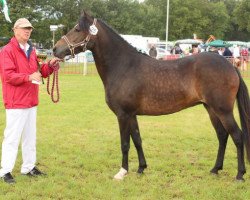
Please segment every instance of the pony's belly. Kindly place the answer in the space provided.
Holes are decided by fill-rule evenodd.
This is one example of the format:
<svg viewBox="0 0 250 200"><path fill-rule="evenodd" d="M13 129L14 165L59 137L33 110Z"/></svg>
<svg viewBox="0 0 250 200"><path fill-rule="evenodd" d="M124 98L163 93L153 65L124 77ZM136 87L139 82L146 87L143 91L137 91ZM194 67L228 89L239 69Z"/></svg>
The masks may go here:
<svg viewBox="0 0 250 200"><path fill-rule="evenodd" d="M146 106L148 107L144 107L138 110L137 115L161 115L174 113L179 111L185 108L186 107L166 107L150 106Z"/></svg>
<svg viewBox="0 0 250 200"><path fill-rule="evenodd" d="M164 115L175 113L187 108L190 107L200 104L201 103L198 103L188 106L179 107L166 109L151 109L153 108L149 109L140 110L135 114L140 115L149 115L153 116Z"/></svg>
<svg viewBox="0 0 250 200"><path fill-rule="evenodd" d="M140 115L161 115L174 113L189 107L191 107L200 103L198 99L189 99L183 98L185 99L175 99L172 101L158 101L155 99L150 100L152 101L143 102L138 110L137 114Z"/></svg>

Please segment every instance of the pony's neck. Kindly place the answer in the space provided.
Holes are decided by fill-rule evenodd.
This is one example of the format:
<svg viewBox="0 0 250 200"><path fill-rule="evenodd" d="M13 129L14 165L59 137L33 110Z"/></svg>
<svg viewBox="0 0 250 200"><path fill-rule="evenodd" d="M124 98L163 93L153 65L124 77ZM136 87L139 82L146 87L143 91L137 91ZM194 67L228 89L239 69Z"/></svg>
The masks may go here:
<svg viewBox="0 0 250 200"><path fill-rule="evenodd" d="M136 49L126 42L122 37L109 27L103 22L102 21L98 21L100 26L99 28L98 35L96 39L94 47L92 50L96 65L99 74L103 81L105 83L109 75L109 73L121 73L122 69L120 68L125 68L128 66L124 63L128 63L130 62L128 61L139 54Z"/></svg>
<svg viewBox="0 0 250 200"><path fill-rule="evenodd" d="M113 56L122 54L123 56L129 53L131 53L138 54L137 50L133 47L126 41L116 32L106 24L103 22L99 20L100 28L101 29L98 33L97 42L96 47L98 48L96 50L101 52L103 56L107 58L107 57L112 56L110 57L114 58ZM116 59L118 58L117 56Z"/></svg>

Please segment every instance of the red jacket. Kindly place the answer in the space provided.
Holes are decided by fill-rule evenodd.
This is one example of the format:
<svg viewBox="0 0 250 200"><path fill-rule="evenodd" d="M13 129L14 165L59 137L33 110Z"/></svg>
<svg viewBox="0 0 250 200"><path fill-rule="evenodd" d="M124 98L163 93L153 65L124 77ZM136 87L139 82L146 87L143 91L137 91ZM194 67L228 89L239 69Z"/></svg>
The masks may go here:
<svg viewBox="0 0 250 200"><path fill-rule="evenodd" d="M14 36L9 43L0 51L0 67L2 82L2 87L3 99L4 105L6 109L29 108L33 107L38 105L38 95L39 85L31 83L29 80L29 75L37 71L38 71L37 57L34 48L30 49L30 55L28 59L24 52L20 47L18 42ZM45 78L52 73L53 73L53 69L48 66L48 64L42 64L40 71L43 77Z"/></svg>

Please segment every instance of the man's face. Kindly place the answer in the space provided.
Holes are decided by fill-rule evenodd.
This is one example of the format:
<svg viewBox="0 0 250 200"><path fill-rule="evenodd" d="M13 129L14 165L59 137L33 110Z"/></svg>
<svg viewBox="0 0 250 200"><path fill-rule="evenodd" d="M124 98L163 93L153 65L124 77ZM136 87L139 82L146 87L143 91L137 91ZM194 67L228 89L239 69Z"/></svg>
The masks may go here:
<svg viewBox="0 0 250 200"><path fill-rule="evenodd" d="M24 28L15 28L14 30L14 34L16 38L18 41L18 42L22 43L26 43L29 39L31 35L33 29L30 27L26 27Z"/></svg>

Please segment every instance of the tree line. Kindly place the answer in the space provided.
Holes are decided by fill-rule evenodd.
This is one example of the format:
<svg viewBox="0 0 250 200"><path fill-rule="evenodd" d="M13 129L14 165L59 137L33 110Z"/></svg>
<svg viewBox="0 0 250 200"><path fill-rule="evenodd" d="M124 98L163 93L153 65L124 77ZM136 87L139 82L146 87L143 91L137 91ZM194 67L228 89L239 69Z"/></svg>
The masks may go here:
<svg viewBox="0 0 250 200"><path fill-rule="evenodd" d="M32 37L36 42L43 43L46 48L52 47L52 33L49 27L52 25L64 24L63 28L56 31L55 38L58 39L72 28L78 21L79 17L83 10L94 16L103 20L113 28L120 34L130 34L157 37L165 41L166 29L166 24L167 0L146 0L140 4L138 0L52 0L28 0L24 1L16 0L10 0L8 3L10 17L13 23L11 24L5 21L3 13L0 16L0 37L10 37L13 35L12 30L13 24L19 17L25 17L29 19L35 28ZM179 39L192 38L194 33L199 38L206 40L210 35L214 35L217 39L230 40L250 41L250 5L249 0L169 0L170 4L169 11L169 40L174 41Z"/></svg>

